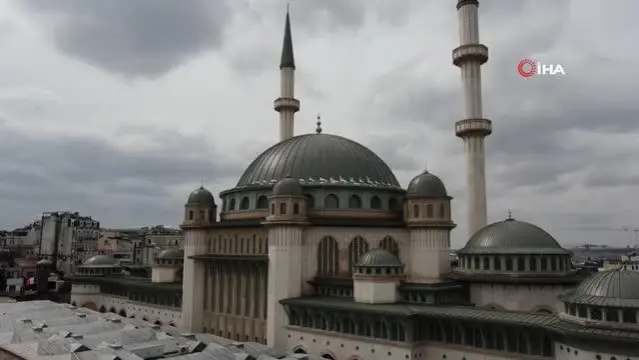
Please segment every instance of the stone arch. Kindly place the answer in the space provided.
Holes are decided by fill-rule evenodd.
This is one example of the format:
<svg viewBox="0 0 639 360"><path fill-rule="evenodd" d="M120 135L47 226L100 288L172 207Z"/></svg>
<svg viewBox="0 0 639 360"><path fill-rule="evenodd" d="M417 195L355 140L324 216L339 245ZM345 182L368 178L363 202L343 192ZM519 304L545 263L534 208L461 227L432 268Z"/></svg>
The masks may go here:
<svg viewBox="0 0 639 360"><path fill-rule="evenodd" d="M112 306L111 308L110 306L109 312L113 313L117 313L117 312L116 308Z"/></svg>
<svg viewBox="0 0 639 360"><path fill-rule="evenodd" d="M249 198L245 196L245 197L242 198L240 204L240 210L248 210L250 206L250 202Z"/></svg>
<svg viewBox="0 0 639 360"><path fill-rule="evenodd" d="M154 323L156 325L157 325L161 326L162 324L163 323L159 320L155 320Z"/></svg>
<svg viewBox="0 0 639 360"><path fill-rule="evenodd" d="M125 309L121 309L118 314L123 317L127 317L127 314Z"/></svg>
<svg viewBox="0 0 639 360"><path fill-rule="evenodd" d="M257 201L257 209L267 209L268 207L268 198L265 196L263 195L259 197Z"/></svg>
<svg viewBox="0 0 639 360"><path fill-rule="evenodd" d="M356 236L356 237L352 239L349 245L348 249L349 269L349 273L353 274L352 273L353 267L358 263L361 256L365 253L369 251L370 247L368 242L364 238L360 236Z"/></svg>
<svg viewBox="0 0 639 360"><path fill-rule="evenodd" d="M382 203L381 199L377 196L373 196L370 200L370 208L373 209L381 209L382 207Z"/></svg>
<svg viewBox="0 0 639 360"><path fill-rule="evenodd" d="M362 208L362 200L360 196L353 194L355 195L351 195L349 199L349 204L348 204L350 209L358 209Z"/></svg>
<svg viewBox="0 0 639 360"><path fill-rule="evenodd" d="M101 307L100 305L99 312L104 313L108 312L107 311L106 307L103 304Z"/></svg>
<svg viewBox="0 0 639 360"><path fill-rule="evenodd" d="M326 235L319 243L317 251L317 276L331 277L337 275L339 270L339 245L335 238Z"/></svg>
<svg viewBox="0 0 639 360"><path fill-rule="evenodd" d="M236 206L236 202L235 198L232 198L229 203L229 207L228 210L230 211L234 211Z"/></svg>
<svg viewBox="0 0 639 360"><path fill-rule="evenodd" d="M325 199L324 206L327 209L336 209L340 208L339 199L336 195L332 194L328 194Z"/></svg>
<svg viewBox="0 0 639 360"><path fill-rule="evenodd" d="M337 356L331 351L329 350L325 350L320 353L321 357L321 358L331 360L337 360Z"/></svg>
<svg viewBox="0 0 639 360"><path fill-rule="evenodd" d="M172 321L167 324L171 327L176 327L176 324Z"/></svg>
<svg viewBox="0 0 639 360"><path fill-rule="evenodd" d="M98 309L97 305L93 302L86 302L81 305L81 307L87 308L91 310L98 311Z"/></svg>
<svg viewBox="0 0 639 360"><path fill-rule="evenodd" d="M293 349L293 353L296 354L306 354L308 353L306 347L303 345L302 344L295 346Z"/></svg>
<svg viewBox="0 0 639 360"><path fill-rule="evenodd" d="M530 311L533 313L548 314L554 314L555 312L556 311L552 308L548 306L544 305L540 305L533 307L534 308Z"/></svg>
<svg viewBox="0 0 639 360"><path fill-rule="evenodd" d="M397 241L390 236L386 236L381 240L379 241L379 245L378 247L386 250L392 253L398 257L399 259L399 246L397 242Z"/></svg>

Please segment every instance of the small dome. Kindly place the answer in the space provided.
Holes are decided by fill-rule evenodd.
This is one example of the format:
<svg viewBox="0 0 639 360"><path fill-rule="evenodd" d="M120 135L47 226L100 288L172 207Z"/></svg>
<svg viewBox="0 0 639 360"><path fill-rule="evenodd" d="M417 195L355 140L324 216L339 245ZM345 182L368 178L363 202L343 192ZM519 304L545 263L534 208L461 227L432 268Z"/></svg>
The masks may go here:
<svg viewBox="0 0 639 360"><path fill-rule="evenodd" d="M303 191L302 187L298 181L293 178L288 177L278 181L273 188L273 195L284 195L299 196L303 196Z"/></svg>
<svg viewBox="0 0 639 360"><path fill-rule="evenodd" d="M407 196L440 198L445 198L449 197L445 186L442 180L435 175L426 171L411 180L407 189Z"/></svg>
<svg viewBox="0 0 639 360"><path fill-rule="evenodd" d="M370 251L362 255L359 262L356 266L371 267L390 267L403 266L397 256L385 249L378 248Z"/></svg>
<svg viewBox="0 0 639 360"><path fill-rule="evenodd" d="M96 255L86 260L83 264L83 266L116 266L117 264L116 260L112 257L105 255Z"/></svg>
<svg viewBox="0 0 639 360"><path fill-rule="evenodd" d="M583 281L569 296L570 300L564 299L570 302L585 304L602 305L618 305L635 306L639 307L639 272L621 268L598 272Z"/></svg>
<svg viewBox="0 0 639 360"><path fill-rule="evenodd" d="M37 262L37 266L49 266L53 265L53 262L51 260L47 259L42 259Z"/></svg>
<svg viewBox="0 0 639 360"><path fill-rule="evenodd" d="M183 259L184 257L184 251L183 249L175 248L170 248L162 251L158 254L156 258L159 259Z"/></svg>
<svg viewBox="0 0 639 360"><path fill-rule="evenodd" d="M465 246L457 253L461 255L468 254L546 254L569 255L572 253L561 247L559 243L548 233L539 227L529 223L509 218L508 219L488 225L472 236Z"/></svg>
<svg viewBox="0 0 639 360"><path fill-rule="evenodd" d="M202 186L190 193L187 203L187 205L196 205L215 206L215 200L213 194Z"/></svg>

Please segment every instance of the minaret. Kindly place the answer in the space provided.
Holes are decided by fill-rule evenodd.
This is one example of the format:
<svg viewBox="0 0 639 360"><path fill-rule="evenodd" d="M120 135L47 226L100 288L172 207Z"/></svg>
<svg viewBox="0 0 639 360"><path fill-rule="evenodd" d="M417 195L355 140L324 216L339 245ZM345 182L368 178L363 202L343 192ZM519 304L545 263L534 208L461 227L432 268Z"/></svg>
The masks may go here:
<svg viewBox="0 0 639 360"><path fill-rule="evenodd" d="M274 108L280 115L280 141L288 139L294 136L294 114L300 110L300 101L294 98L295 76L295 67L291 29L289 12L287 8L285 27L280 67L281 77L281 84L280 97L274 101Z"/></svg>
<svg viewBox="0 0 639 360"><path fill-rule="evenodd" d="M479 42L478 15L478 8L479 4L477 0L458 0L457 6L460 32L460 46L452 51L453 64L461 69L464 98L465 118L455 123L456 135L464 140L466 159L468 202L467 206L468 236L470 237L487 224L486 183L484 138L492 133L492 122L484 118L482 113L481 74L481 66L488 61L488 48Z"/></svg>

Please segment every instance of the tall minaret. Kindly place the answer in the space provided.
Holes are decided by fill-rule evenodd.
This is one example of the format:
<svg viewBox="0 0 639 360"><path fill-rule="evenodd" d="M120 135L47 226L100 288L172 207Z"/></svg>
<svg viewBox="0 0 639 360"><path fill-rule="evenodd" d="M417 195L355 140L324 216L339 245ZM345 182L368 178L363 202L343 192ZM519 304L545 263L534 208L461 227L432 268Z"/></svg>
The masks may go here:
<svg viewBox="0 0 639 360"><path fill-rule="evenodd" d="M452 51L453 64L461 69L464 98L465 118L455 123L456 135L464 140L466 157L468 200L467 209L468 233L469 237L473 235L487 224L486 185L484 138L492 133L492 122L482 117L481 66L488 61L488 48L479 42L478 15L478 8L479 4L477 0L458 0L457 4L460 34L460 46Z"/></svg>
<svg viewBox="0 0 639 360"><path fill-rule="evenodd" d="M300 101L294 98L295 76L295 67L291 29L289 12L287 8L284 38L280 65L281 75L281 84L280 97L274 101L274 108L280 115L280 141L288 139L294 136L294 114L300 110Z"/></svg>

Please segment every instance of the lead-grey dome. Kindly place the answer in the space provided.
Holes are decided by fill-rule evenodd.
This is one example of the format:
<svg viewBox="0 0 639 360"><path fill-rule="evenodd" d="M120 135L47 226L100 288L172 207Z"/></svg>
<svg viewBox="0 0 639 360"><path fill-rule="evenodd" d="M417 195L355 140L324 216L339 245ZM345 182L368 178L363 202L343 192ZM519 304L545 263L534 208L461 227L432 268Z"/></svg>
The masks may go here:
<svg viewBox="0 0 639 360"><path fill-rule="evenodd" d="M397 256L385 249L378 248L370 251L362 255L357 266L364 267L390 267L403 266Z"/></svg>
<svg viewBox="0 0 639 360"><path fill-rule="evenodd" d="M639 307L639 273L635 271L618 268L599 272L594 274L585 280L575 289L562 299L572 303L607 306L618 306Z"/></svg>
<svg viewBox="0 0 639 360"><path fill-rule="evenodd" d="M279 180L289 176L298 180L303 185L324 185L363 186L385 188L401 188L393 173L386 163L373 152L361 144L340 136L323 134L308 134L297 136L283 141L267 149L252 162L238 181L237 188L271 186Z"/></svg>
<svg viewBox="0 0 639 360"><path fill-rule="evenodd" d="M299 182L293 178L288 177L279 181L274 185L273 190L273 195L286 195L299 196L303 196L303 189Z"/></svg>
<svg viewBox="0 0 639 360"><path fill-rule="evenodd" d="M465 246L457 253L462 255L467 254L545 254L570 255L569 251L562 248L558 242L548 233L539 227L529 223L510 218L505 220L488 225L471 237Z"/></svg>
<svg viewBox="0 0 639 360"><path fill-rule="evenodd" d="M113 266L117 265L117 264L116 260L112 257L105 255L96 255L86 260L83 264L83 266Z"/></svg>
<svg viewBox="0 0 639 360"><path fill-rule="evenodd" d="M411 180L407 189L407 195L410 196L426 197L441 198L447 198L448 194L445 186L442 180L434 174L424 171L423 173L415 177Z"/></svg>
<svg viewBox="0 0 639 360"><path fill-rule="evenodd" d="M198 205L211 206L215 206L215 200L213 194L202 186L192 192L191 193L187 201L187 205Z"/></svg>
<svg viewBox="0 0 639 360"><path fill-rule="evenodd" d="M169 260L170 259L183 259L184 257L184 251L183 249L175 248L170 248L162 251L158 254L156 258L159 259Z"/></svg>

